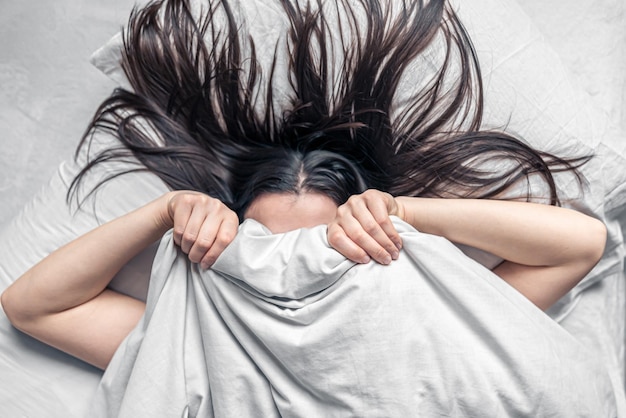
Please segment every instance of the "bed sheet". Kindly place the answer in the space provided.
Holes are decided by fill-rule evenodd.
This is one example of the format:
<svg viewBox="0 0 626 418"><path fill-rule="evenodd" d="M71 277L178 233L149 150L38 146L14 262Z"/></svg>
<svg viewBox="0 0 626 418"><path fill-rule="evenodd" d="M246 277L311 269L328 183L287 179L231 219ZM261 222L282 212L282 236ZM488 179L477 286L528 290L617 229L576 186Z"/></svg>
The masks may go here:
<svg viewBox="0 0 626 418"><path fill-rule="evenodd" d="M572 83L578 86L589 101L606 115L615 129L622 133L626 131L626 49L626 3L618 0L578 0L574 2L566 0L554 0L549 2L538 0L519 0L518 4L527 14L558 55L569 72ZM622 140L621 149L626 147Z"/></svg>
<svg viewBox="0 0 626 418"><path fill-rule="evenodd" d="M400 258L388 266L371 263L357 266L329 247L323 226L273 235L257 221L247 220L240 227L237 237L208 271L191 264L173 243L171 232L163 238L157 254L144 318L117 352L99 387L90 417L178 416L221 417L239 416L286 417L436 417L616 417L614 393L604 366L565 330L489 270L470 259L444 238L420 233L397 218L391 218L404 243Z"/></svg>
<svg viewBox="0 0 626 418"><path fill-rule="evenodd" d="M55 174L60 162L67 160L97 105L116 84L88 63L90 54L116 32L125 21L134 2L127 0L115 0L104 3L93 0L61 0L53 2L35 0L30 2L1 2L0 7L0 102L0 204L0 234L17 234L23 231L10 230L10 224L23 206L39 190L47 191L48 178L58 188L67 187L59 173L69 173L67 165ZM593 123L589 141L602 141L603 152L626 156L626 61L626 24L625 5L617 0L544 2L540 0L507 2L515 9L510 23L520 31L507 36L523 38L531 35L543 39L553 48L556 66L564 70L563 84L571 87L577 94L571 103L585 103L585 117ZM0 366L3 375L0 384L0 416L83 416L89 398L100 376L100 372L36 342L3 325L0 329ZM611 270L609 278L585 290L582 297L577 299L574 309L562 318L561 324L596 352L602 353L609 347L616 385L623 384L624 368L624 277L622 252L621 270ZM622 235L626 219L623 206L615 202L614 207L603 208L613 219L612 228L615 236ZM482 65L496 67L507 63L489 61L489 51L478 50L486 58ZM623 169L623 159L612 159L616 173ZM611 191L617 196L626 196L626 185ZM521 56L523 49L507 51L509 57ZM6 254L0 254L0 267L7 261ZM112 198L120 210L124 210L123 202ZM157 193L163 185L153 184L152 193ZM140 204L145 195L126 205ZM540 79L529 78L527 83L541 83ZM496 115L499 120L506 124L506 115ZM53 216L45 211L37 214L42 217ZM27 380L39 382L37 386L29 385ZM502 32L493 32L492 37L502 36ZM487 89L494 87L487 78ZM607 302L607 295L613 295L613 300ZM529 126L537 121L527 120Z"/></svg>

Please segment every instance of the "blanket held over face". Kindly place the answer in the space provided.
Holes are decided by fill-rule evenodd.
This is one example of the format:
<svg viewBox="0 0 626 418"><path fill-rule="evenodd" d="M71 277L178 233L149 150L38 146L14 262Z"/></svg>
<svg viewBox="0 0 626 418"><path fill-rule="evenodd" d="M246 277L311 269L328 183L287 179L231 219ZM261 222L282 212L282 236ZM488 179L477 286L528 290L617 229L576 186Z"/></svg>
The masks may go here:
<svg viewBox="0 0 626 418"><path fill-rule="evenodd" d="M210 270L202 271L175 247L170 234L164 237L154 263L145 315L116 353L98 389L90 416L101 417L443 417L615 417L615 403L608 378L602 367L567 332L490 271L469 258L445 239L421 233L393 218L405 246L398 260L386 267L375 263L356 266L327 245L325 226L274 235L252 219L242 223L239 234Z"/></svg>

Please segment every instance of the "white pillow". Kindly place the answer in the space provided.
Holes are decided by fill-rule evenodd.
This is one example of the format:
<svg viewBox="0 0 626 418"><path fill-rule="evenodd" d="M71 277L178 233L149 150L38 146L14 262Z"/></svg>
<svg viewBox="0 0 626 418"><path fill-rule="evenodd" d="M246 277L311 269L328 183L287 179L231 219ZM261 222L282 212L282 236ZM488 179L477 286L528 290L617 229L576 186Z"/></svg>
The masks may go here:
<svg viewBox="0 0 626 418"><path fill-rule="evenodd" d="M98 165L86 175L82 184L74 198L67 200L68 189L72 181L86 163L87 147L84 147L76 160L70 158L62 163L47 185L42 188L8 225L2 232L0 242L0 253L4 259L0 266L0 292L28 269L54 250L101 224L118 217L152 200L169 190L155 174L145 172L137 172L124 175L109 181L89 196L87 192L103 179L132 166L127 163L106 163ZM145 300L151 264L156 248L156 244L136 257L123 268L111 283L111 287L123 293ZM97 134L90 150L91 156L103 147L119 145L119 141L105 134Z"/></svg>
<svg viewBox="0 0 626 418"><path fill-rule="evenodd" d="M571 175L560 175L559 189L565 204L603 220L609 225L609 240L605 257L595 270L572 292L551 310L555 317L563 317L572 306L580 291L620 268L620 256L615 251L623 246L623 238L618 222L606 213L607 207L619 217L623 216L626 197L621 188L626 181L626 158L615 150L615 142L606 137L606 128L600 125L604 120L600 114L584 104L582 93L569 83L566 69L523 11L515 1L481 0L455 1L455 7L473 39L482 66L485 89L485 127L503 128L522 137L535 148L567 157L594 153L598 156L582 169L590 185L583 195ZM256 1L252 2L234 2L235 13L243 26L253 35L258 51L271 50L287 26L286 18L273 1ZM120 66L122 36L118 34L92 55L92 63L122 86L128 87L128 82ZM277 101L284 104L288 91L285 65L278 64L277 74L286 74L275 83L276 90L284 94L277 96ZM409 74L403 79L405 94L410 95L419 81ZM494 258L469 249L471 255L489 266L498 263ZM268 68L271 54L258 54L262 68ZM194 10L199 11L204 1L196 0L191 2ZM400 104L404 98L400 93L396 99ZM280 80L284 81L282 90Z"/></svg>

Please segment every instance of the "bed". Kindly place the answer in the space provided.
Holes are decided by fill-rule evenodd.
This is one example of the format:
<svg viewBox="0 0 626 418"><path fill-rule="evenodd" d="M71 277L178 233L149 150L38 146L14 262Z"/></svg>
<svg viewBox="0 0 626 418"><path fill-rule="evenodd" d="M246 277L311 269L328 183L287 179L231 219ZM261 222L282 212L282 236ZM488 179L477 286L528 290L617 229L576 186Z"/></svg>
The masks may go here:
<svg viewBox="0 0 626 418"><path fill-rule="evenodd" d="M570 356L584 363L585 355L600 364L603 376L597 387L605 395L607 410L578 411L581 416L626 416L626 401L624 395L626 323L625 253L624 232L626 221L626 117L623 112L626 93L626 6L608 0L571 2L465 0L455 4L474 40L483 67L486 92L486 124L518 133L536 147L558 153L594 152L597 156L583 171L590 183L583 196L574 183L563 182L560 189L568 198L566 204L604 220L609 232L608 246L599 265L572 291L548 312L555 333L544 335L547 340L572 338L581 350ZM79 212L64 197L70 180L85 161L84 153L74 160L73 151L95 108L114 86L125 83L115 64L115 38L109 41L125 21L134 2L123 0L103 4L88 0L77 2L70 1L3 4L1 32L6 41L0 49L0 126L2 130L0 232L0 291L32 264L63 243L105 221L136 207L167 190L161 182L146 173L119 177L98 191ZM101 372L15 331L0 312L0 416L49 417L83 416L102 399ZM155 245L131 262L116 278L113 286L131 295L146 298L149 266L157 250ZM120 168L110 164L90 175L90 183ZM112 139L104 137L96 141L106 147ZM464 415L451 409L448 416Z"/></svg>

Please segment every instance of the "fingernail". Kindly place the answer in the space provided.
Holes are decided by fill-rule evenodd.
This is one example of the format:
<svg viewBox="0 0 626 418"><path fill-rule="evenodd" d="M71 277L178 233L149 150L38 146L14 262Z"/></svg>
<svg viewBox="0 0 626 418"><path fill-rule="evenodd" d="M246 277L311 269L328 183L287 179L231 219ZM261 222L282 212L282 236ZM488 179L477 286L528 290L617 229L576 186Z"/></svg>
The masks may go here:
<svg viewBox="0 0 626 418"><path fill-rule="evenodd" d="M210 266L206 263L202 262L204 263L201 263L201 268L205 270L209 269Z"/></svg>
<svg viewBox="0 0 626 418"><path fill-rule="evenodd" d="M383 256L382 263L383 264L387 265L391 263L392 259L391 256L388 255L384 257Z"/></svg>
<svg viewBox="0 0 626 418"><path fill-rule="evenodd" d="M396 242L395 244L398 250L401 250L402 248L402 243L400 242Z"/></svg>
<svg viewBox="0 0 626 418"><path fill-rule="evenodd" d="M399 252L393 251L391 254L391 256L393 260L397 260L399 256Z"/></svg>
<svg viewBox="0 0 626 418"><path fill-rule="evenodd" d="M360 263L365 264L369 263L371 260L372 259L368 256L366 256L361 259Z"/></svg>

